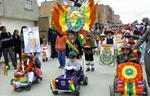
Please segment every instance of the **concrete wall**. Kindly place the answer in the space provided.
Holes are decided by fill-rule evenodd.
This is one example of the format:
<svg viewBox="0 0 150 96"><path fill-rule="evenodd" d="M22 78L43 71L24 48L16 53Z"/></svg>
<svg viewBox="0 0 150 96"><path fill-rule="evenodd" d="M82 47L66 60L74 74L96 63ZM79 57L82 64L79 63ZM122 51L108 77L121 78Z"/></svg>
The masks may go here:
<svg viewBox="0 0 150 96"><path fill-rule="evenodd" d="M25 0L1 0L3 1L1 5L0 3L0 6L4 6L2 7L0 7L0 14L2 9L4 12L3 16L9 18L14 18L18 19L31 20L33 21L38 20L38 11L37 0L30 0L32 3L32 10L25 9Z"/></svg>
<svg viewBox="0 0 150 96"><path fill-rule="evenodd" d="M2 0L0 0L0 16L3 16L3 7Z"/></svg>
<svg viewBox="0 0 150 96"><path fill-rule="evenodd" d="M13 33L14 30L17 29L20 31L22 26L24 26L24 25L29 27L33 27L34 25L34 21L21 20L15 19L4 18L0 18L1 25L6 26L8 32Z"/></svg>

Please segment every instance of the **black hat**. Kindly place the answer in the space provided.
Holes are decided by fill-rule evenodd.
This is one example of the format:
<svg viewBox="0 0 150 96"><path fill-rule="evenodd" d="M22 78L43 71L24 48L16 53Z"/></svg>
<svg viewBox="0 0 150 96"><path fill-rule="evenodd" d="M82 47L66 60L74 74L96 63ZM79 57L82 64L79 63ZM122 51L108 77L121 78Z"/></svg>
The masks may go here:
<svg viewBox="0 0 150 96"><path fill-rule="evenodd" d="M107 30L106 35L110 33L113 34L115 33L112 31L108 31Z"/></svg>
<svg viewBox="0 0 150 96"><path fill-rule="evenodd" d="M124 49L131 49L133 48L129 45L125 45L121 48Z"/></svg>
<svg viewBox="0 0 150 96"><path fill-rule="evenodd" d="M75 32L71 30L67 32L69 33L67 34L72 33L70 34L75 34Z"/></svg>
<svg viewBox="0 0 150 96"><path fill-rule="evenodd" d="M0 29L1 32L4 28L7 28L5 26L1 26Z"/></svg>
<svg viewBox="0 0 150 96"><path fill-rule="evenodd" d="M69 52L69 59L73 59L73 58L77 57L77 53L73 51Z"/></svg>

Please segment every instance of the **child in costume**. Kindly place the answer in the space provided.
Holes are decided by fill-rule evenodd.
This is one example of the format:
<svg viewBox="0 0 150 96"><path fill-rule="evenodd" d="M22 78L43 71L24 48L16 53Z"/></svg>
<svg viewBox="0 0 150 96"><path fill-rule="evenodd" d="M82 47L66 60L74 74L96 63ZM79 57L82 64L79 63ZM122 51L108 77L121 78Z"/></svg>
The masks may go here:
<svg viewBox="0 0 150 96"><path fill-rule="evenodd" d="M77 58L77 53L73 51L72 50L69 54L69 59L66 64L65 67L66 70L70 70L69 73L70 74L74 74L78 76L80 75L80 71L82 70L82 66L81 61L80 62Z"/></svg>
<svg viewBox="0 0 150 96"><path fill-rule="evenodd" d="M117 64L121 64L127 62L134 62L139 64L139 60L137 60L135 55L132 54L132 51L131 46L127 45L124 45L122 48L123 53L121 55L117 56Z"/></svg>
<svg viewBox="0 0 150 96"><path fill-rule="evenodd" d="M82 48L80 42L76 37L76 35L74 31L69 31L68 35L68 39L66 43L67 43L66 46L66 55L68 59L69 54L71 51L75 51L77 54L77 59L80 59L83 54Z"/></svg>
<svg viewBox="0 0 150 96"><path fill-rule="evenodd" d="M106 35L103 33L100 35L100 40L99 45L103 44L103 43L105 40Z"/></svg>
<svg viewBox="0 0 150 96"><path fill-rule="evenodd" d="M49 55L48 45L46 41L43 41L42 50L43 54L42 52L43 62L45 62L46 61L47 63Z"/></svg>
<svg viewBox="0 0 150 96"><path fill-rule="evenodd" d="M90 71L90 65L91 67L91 71L95 71L94 66L94 61L93 63L94 59L94 58L93 54L94 56L93 52L93 48L96 48L95 40L93 38L92 40L92 35L89 33L87 33L85 37L87 37L85 39L86 43L85 43L83 48L84 48L85 55L85 59L87 67L87 71L86 69L87 72ZM94 45L95 45L95 46L94 47Z"/></svg>
<svg viewBox="0 0 150 96"><path fill-rule="evenodd" d="M114 32L112 31L107 31L106 33L106 37L102 44L109 44L114 45L115 50L117 47L116 40L115 42L114 36Z"/></svg>
<svg viewBox="0 0 150 96"><path fill-rule="evenodd" d="M136 40L139 38L132 35L129 36L125 36L128 38L128 42L126 42L126 45L129 45L133 48L136 43L135 39ZM134 50L134 53L140 60L141 56L140 47L138 50Z"/></svg>
<svg viewBox="0 0 150 96"><path fill-rule="evenodd" d="M33 56L28 56L28 54L26 53L22 53L22 62L20 62L20 65L16 72L15 71L14 78L16 79L23 78L21 77L26 77L27 80L29 84L28 87L31 88L31 85L35 78L34 78L36 75L36 79L39 83L40 81L41 75L41 71L37 68L36 67L33 59L31 57Z"/></svg>
<svg viewBox="0 0 150 96"><path fill-rule="evenodd" d="M106 35L103 33L100 35L100 40L98 46L98 54L100 54L100 48L101 46L99 45L103 44L103 43L105 40Z"/></svg>

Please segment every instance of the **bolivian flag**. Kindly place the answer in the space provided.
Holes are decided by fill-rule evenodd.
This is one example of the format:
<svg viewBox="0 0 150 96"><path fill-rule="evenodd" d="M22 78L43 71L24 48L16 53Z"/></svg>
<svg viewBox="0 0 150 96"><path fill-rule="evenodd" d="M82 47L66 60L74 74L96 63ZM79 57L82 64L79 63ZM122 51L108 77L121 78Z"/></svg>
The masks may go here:
<svg viewBox="0 0 150 96"><path fill-rule="evenodd" d="M10 69L5 63L4 72L4 76L8 76L8 70Z"/></svg>
<svg viewBox="0 0 150 96"><path fill-rule="evenodd" d="M73 92L75 91L75 87L73 82L73 78L72 77L69 85L69 89Z"/></svg>
<svg viewBox="0 0 150 96"><path fill-rule="evenodd" d="M54 91L56 91L56 85L55 81L53 77L51 77L51 89Z"/></svg>

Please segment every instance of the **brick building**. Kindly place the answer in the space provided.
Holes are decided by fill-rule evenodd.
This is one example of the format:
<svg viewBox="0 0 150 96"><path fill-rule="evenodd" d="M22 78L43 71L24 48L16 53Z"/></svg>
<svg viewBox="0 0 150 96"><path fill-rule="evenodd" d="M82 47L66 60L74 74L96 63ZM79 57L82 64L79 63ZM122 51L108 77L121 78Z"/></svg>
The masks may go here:
<svg viewBox="0 0 150 96"><path fill-rule="evenodd" d="M31 27L35 26L35 21L38 21L38 11L37 0L0 0L0 26L6 26L7 30L8 31L12 33L13 33L14 29L16 29L20 30L22 26L27 25L25 26Z"/></svg>
<svg viewBox="0 0 150 96"><path fill-rule="evenodd" d="M98 22L104 24L115 24L119 22L120 22L120 16L119 15L115 15L114 11L109 5L105 5L102 4L98 5L98 6L96 10L96 21L94 22Z"/></svg>

